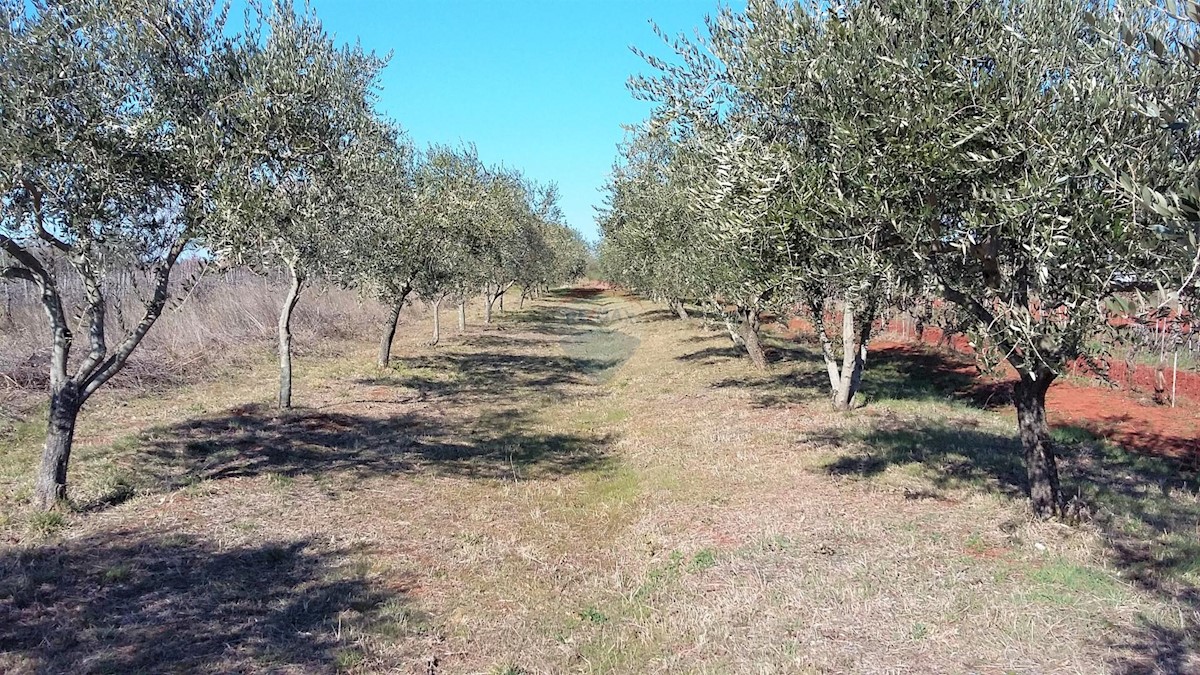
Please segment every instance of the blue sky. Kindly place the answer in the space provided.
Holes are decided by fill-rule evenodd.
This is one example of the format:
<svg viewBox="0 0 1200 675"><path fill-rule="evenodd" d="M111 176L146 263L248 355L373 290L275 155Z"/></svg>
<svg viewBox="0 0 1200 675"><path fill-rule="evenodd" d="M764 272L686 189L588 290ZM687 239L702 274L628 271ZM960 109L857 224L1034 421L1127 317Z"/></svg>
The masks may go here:
<svg viewBox="0 0 1200 675"><path fill-rule="evenodd" d="M648 70L644 62L629 50L631 44L665 56L667 50L648 24L651 18L671 35L701 26L705 15L716 12L717 0L641 2L614 0L389 2L385 0L312 0L326 28L341 41L361 40L365 48L394 55L383 77L381 108L409 131L416 144L474 142L484 162L507 164L542 182L555 181L560 186L562 207L569 223L591 240L597 237L593 210L603 202L600 190L616 156L616 144L623 138L622 123L634 123L647 116L649 104L634 100L624 85L631 74Z"/></svg>

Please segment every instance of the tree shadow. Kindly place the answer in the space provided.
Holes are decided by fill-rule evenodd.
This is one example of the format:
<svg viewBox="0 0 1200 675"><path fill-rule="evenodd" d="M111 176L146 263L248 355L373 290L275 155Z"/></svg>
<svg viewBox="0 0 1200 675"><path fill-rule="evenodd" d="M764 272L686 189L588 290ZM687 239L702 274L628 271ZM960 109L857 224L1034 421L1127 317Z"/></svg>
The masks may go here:
<svg viewBox="0 0 1200 675"><path fill-rule="evenodd" d="M936 401L958 401L974 407L996 409L1011 406L1011 382L979 382L974 362L918 347L897 346L883 348L871 353L864 370L860 392L861 400ZM765 343L768 360L780 368L769 376L749 375L745 378L724 380L713 386L745 388L756 392L756 405L763 407L791 406L829 397L829 381L821 353L812 345L786 339L774 338ZM732 349L709 348L686 355L679 359L706 363L736 355Z"/></svg>
<svg viewBox="0 0 1200 675"><path fill-rule="evenodd" d="M95 534L54 544L0 552L0 670L73 673L298 671L303 672L334 672L346 657L359 633L376 631L385 621L392 629L420 631L429 621L400 590L409 582L389 583L385 590L354 570L351 551L322 549L322 545L303 540L231 548L186 535L127 530Z"/></svg>
<svg viewBox="0 0 1200 675"><path fill-rule="evenodd" d="M853 454L844 454L825 466L831 475L869 477L882 473L892 466L909 466L915 468L939 490L967 487L980 487L1016 497L1024 494L1025 476L1020 443L1014 438L978 430L978 421L971 418L914 426L911 420L900 421L887 416L879 418L855 439Z"/></svg>
<svg viewBox="0 0 1200 675"><path fill-rule="evenodd" d="M503 335L488 333L464 334L457 339L458 344L471 347L487 349L499 349L537 347L550 344L554 341L548 338L529 335Z"/></svg>
<svg viewBox="0 0 1200 675"><path fill-rule="evenodd" d="M630 315L631 320L642 323L675 322L680 322L678 315L674 312L667 309L651 309Z"/></svg>
<svg viewBox="0 0 1200 675"><path fill-rule="evenodd" d="M1144 428L1131 429L1129 423L1135 419L1132 415L1125 413L1103 415L1102 419L1077 422L1073 425L1098 438L1110 438L1129 448L1154 455L1174 459L1193 471L1200 470L1200 439Z"/></svg>
<svg viewBox="0 0 1200 675"><path fill-rule="evenodd" d="M920 400L958 398L980 403L974 391L978 370L974 363L965 359L915 346L886 346L870 354L863 377L863 390L874 398L901 400Z"/></svg>
<svg viewBox="0 0 1200 675"><path fill-rule="evenodd" d="M705 364L711 364L726 360L730 360L742 358L746 352L741 348L730 345L716 346L707 347L682 355L676 357L677 361Z"/></svg>
<svg viewBox="0 0 1200 675"><path fill-rule="evenodd" d="M545 294L545 297L556 299L570 299L577 300L581 299L585 300L598 298L608 292L604 289L592 287L568 287L566 288L552 289Z"/></svg>
<svg viewBox="0 0 1200 675"><path fill-rule="evenodd" d="M394 358L395 375L387 377L386 383L418 391L421 398L435 398L455 403L512 400L523 394L568 396L567 387L587 382L586 377L615 366L615 358L585 354L533 355L492 352L441 352L436 354Z"/></svg>
<svg viewBox="0 0 1200 675"><path fill-rule="evenodd" d="M541 478L600 468L609 464L612 435L588 436L579 434L530 432L524 414L512 411L495 411L448 426L435 417L418 412L380 417L311 410L296 410L280 413L263 405L250 405L229 411L224 415L155 429L143 435L137 473L156 485L174 489L200 481L261 476L339 475L356 479L420 472L480 479Z"/></svg>
<svg viewBox="0 0 1200 675"><path fill-rule="evenodd" d="M1064 494L1082 506L1082 516L1101 532L1110 563L1121 571L1122 578L1179 609L1177 623L1165 623L1142 617L1138 626L1105 645L1120 654L1111 665L1119 673L1192 673L1200 662L1200 544L1194 535L1200 526L1200 479L1195 468L1175 460L1135 453L1096 438L1084 427L1058 427L1053 432L1059 454ZM868 429L839 444L838 456L824 467L831 475L872 477L896 467L922 477L938 491L970 487L1023 499L1027 486L1020 444L1014 437L978 429L978 422L968 417L937 422L874 416Z"/></svg>
<svg viewBox="0 0 1200 675"><path fill-rule="evenodd" d="M533 333L555 336L575 335L587 329L579 324L586 323L591 319L588 312L580 310L567 310L550 306L539 306L529 308L510 314L505 315L500 325L517 327Z"/></svg>

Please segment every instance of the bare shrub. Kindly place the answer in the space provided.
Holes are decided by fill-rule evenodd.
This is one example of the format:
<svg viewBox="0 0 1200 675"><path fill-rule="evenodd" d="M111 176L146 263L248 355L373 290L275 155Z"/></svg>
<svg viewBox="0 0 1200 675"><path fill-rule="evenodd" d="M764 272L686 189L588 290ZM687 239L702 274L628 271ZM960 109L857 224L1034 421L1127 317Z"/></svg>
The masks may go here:
<svg viewBox="0 0 1200 675"><path fill-rule="evenodd" d="M264 276L245 269L215 271L194 261L182 264L173 284L175 298L113 383L120 388L147 390L185 384L218 373L221 366L243 362L273 348L277 313L286 287L281 274L273 271ZM22 393L43 392L48 385L49 348L43 334L49 328L34 288L12 283L0 285L0 389L8 391L7 399L19 399ZM322 353L359 336L373 336L387 315L380 303L355 291L318 281L306 303L299 306L293 323L299 353ZM106 291L111 297L124 299L116 305L133 307L143 284L127 275L106 278ZM82 299L82 290L67 283L74 278L65 274L58 277L64 284L64 298L76 315ZM131 318L115 310L108 319L114 330Z"/></svg>

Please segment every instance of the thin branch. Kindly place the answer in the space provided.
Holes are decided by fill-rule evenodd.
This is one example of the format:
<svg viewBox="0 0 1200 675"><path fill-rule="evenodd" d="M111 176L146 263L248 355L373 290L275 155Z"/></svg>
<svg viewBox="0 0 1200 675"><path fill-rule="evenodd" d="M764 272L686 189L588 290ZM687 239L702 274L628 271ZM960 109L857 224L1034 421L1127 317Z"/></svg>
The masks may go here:
<svg viewBox="0 0 1200 675"><path fill-rule="evenodd" d="M48 231L44 225L42 190L26 178L21 178L22 187L30 194L33 205L33 222L34 230L38 237L60 251L68 252L72 247Z"/></svg>

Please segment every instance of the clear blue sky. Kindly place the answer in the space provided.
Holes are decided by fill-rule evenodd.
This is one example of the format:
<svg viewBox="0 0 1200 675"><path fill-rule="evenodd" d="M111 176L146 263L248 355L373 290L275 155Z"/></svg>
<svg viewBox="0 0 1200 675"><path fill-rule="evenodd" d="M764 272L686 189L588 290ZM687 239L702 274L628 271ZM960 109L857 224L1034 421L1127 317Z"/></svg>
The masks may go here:
<svg viewBox="0 0 1200 675"><path fill-rule="evenodd" d="M393 58L383 76L382 111L399 121L417 144L475 142L485 163L505 163L539 182L557 181L567 222L589 238L595 240L594 207L603 203L600 190L616 156L616 144L623 138L622 123L635 123L647 115L649 104L634 100L624 85L628 77L649 67L628 49L632 44L665 57L669 50L651 30L650 18L672 35L701 26L705 15L717 12L717 0L680 0L649 2L626 0L522 0L401 2L385 0L312 0L327 30L340 41L361 40L364 47L382 53L393 52Z"/></svg>

